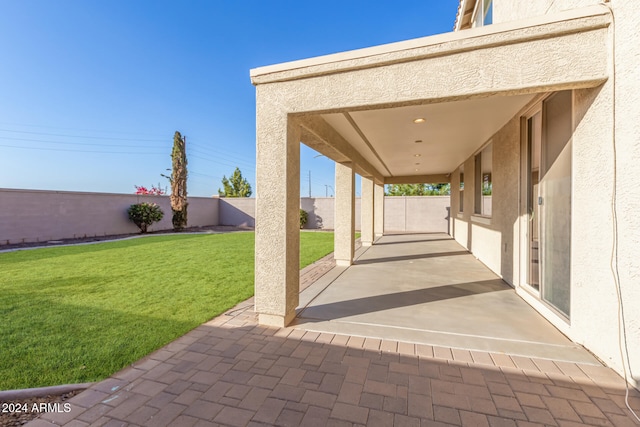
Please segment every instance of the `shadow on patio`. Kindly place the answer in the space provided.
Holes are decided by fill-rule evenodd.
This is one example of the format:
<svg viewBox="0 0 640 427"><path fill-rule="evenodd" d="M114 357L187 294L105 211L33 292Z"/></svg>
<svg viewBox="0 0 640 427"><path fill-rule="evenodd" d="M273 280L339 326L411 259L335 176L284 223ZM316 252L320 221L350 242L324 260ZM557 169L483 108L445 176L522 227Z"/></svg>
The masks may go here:
<svg viewBox="0 0 640 427"><path fill-rule="evenodd" d="M583 363L599 364L597 360L580 346L569 340L518 296L513 289L445 233L384 235L374 246L359 249L353 266L346 268L336 267L301 293L300 306L294 327L317 332L338 333L381 339L389 339L429 345Z"/></svg>
<svg viewBox="0 0 640 427"><path fill-rule="evenodd" d="M178 425L183 426L311 425L504 425L515 426L523 422L559 425L634 425L624 402L624 384L617 375L606 367L539 360L535 361L507 357L497 362L466 362L472 354L453 350L441 354L431 352L428 346L312 332L291 328L278 329L258 326L249 300L94 386L70 400L69 410L47 413L27 425L34 427L52 427L56 425ZM631 390L631 405L637 409L640 404L640 394Z"/></svg>

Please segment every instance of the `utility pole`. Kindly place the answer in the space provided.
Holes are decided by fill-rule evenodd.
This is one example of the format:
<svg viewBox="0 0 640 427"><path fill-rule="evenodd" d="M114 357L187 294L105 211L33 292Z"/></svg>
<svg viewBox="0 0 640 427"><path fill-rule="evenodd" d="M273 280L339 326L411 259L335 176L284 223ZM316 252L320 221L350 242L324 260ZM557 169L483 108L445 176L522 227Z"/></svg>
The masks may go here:
<svg viewBox="0 0 640 427"><path fill-rule="evenodd" d="M332 194L334 191L334 190L332 186L330 185L325 184L326 197L329 197L328 194L328 188L332 188ZM333 197L333 194L332 195L331 197Z"/></svg>
<svg viewBox="0 0 640 427"><path fill-rule="evenodd" d="M311 173L310 169L308 174L309 190L309 198L311 198Z"/></svg>

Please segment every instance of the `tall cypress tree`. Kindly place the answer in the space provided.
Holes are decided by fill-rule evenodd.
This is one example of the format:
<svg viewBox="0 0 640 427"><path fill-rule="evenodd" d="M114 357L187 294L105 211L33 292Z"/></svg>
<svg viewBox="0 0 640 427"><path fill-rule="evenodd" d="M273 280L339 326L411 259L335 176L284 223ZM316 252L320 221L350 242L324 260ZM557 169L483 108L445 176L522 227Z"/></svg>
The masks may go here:
<svg viewBox="0 0 640 427"><path fill-rule="evenodd" d="M170 201L173 214L172 219L173 226L175 231L182 231L187 225L187 168L186 145L186 138L181 135L177 130L174 135L174 140L172 152L172 172L170 177L168 177L171 184L171 190Z"/></svg>

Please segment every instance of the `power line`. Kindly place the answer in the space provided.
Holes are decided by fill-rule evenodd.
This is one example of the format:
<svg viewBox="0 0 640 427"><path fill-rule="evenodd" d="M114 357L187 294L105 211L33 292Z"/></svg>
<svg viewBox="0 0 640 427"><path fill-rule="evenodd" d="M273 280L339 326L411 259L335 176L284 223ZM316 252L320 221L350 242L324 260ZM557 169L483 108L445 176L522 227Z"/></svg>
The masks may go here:
<svg viewBox="0 0 640 427"><path fill-rule="evenodd" d="M232 156L224 155L215 155L200 151L201 150L195 149L191 149L190 152L194 152L211 159L223 158L225 160L233 162L245 164L246 165L255 166L255 162L254 162L232 158Z"/></svg>
<svg viewBox="0 0 640 427"><path fill-rule="evenodd" d="M226 166L233 167L237 167L237 163L233 163L229 161L225 161L225 159L220 160L216 160L199 156L194 155L192 154L193 155L188 155L189 158L194 158L214 163L220 164Z"/></svg>
<svg viewBox="0 0 640 427"><path fill-rule="evenodd" d="M0 145L0 147L4 147L30 150L49 151L73 152L86 153L114 154L147 155L166 155L166 153L138 152L109 151L85 150L81 150L63 149L53 148L31 147L18 146L6 145Z"/></svg>
<svg viewBox="0 0 640 427"><path fill-rule="evenodd" d="M100 139L103 140L117 140L134 141L157 142L165 142L167 139L150 139L128 138L97 136L82 135L60 134L40 132L26 131L4 129L0 129L1 132L9 132L14 133L29 134L49 136L69 137L74 138Z"/></svg>
<svg viewBox="0 0 640 427"><path fill-rule="evenodd" d="M57 137L75 138L94 139L108 141L158 142L169 142L169 139L143 139L131 137L113 137L89 135L79 135L64 133L57 133L29 131L10 129L0 129L0 132L5 132L32 135L37 135ZM16 136L0 136L0 140L19 141L34 142L48 144L73 145L104 147L115 147L148 149L152 147L157 148L157 144L150 145L144 144L107 144L80 142L70 142L53 140L15 137ZM222 157L228 162L225 164L241 164L247 167L255 167L255 158L235 156L225 151L219 150L197 143L192 143L188 144L197 148L190 150L208 156ZM36 148L9 146L15 148L38 149ZM203 160L215 161L210 158L198 157ZM29 125L27 126L42 127L48 128L48 126ZM65 151L61 149L55 150L47 149L51 151ZM56 128L59 129L70 129L68 128ZM82 152L80 149L75 151Z"/></svg>
<svg viewBox="0 0 640 427"><path fill-rule="evenodd" d="M138 135L151 136L151 134L145 133L139 133L127 131L102 130L94 129L90 129L74 128L54 126L42 125L32 124L18 123L4 122L0 122L0 124L5 125L13 126L30 127L50 129L69 130L73 131L90 132L106 133L127 134ZM158 136L157 138L163 138Z"/></svg>
<svg viewBox="0 0 640 427"><path fill-rule="evenodd" d="M23 138L8 137L0 136L0 140L7 140L22 141L43 143L50 144L75 145L91 146L112 147L138 148L157 148L157 145L151 146L138 145L124 144L101 144L70 142L56 141L35 139Z"/></svg>
<svg viewBox="0 0 640 427"><path fill-rule="evenodd" d="M212 155L222 155L226 156L230 158L234 158L243 161L247 161L255 164L255 157L243 156L235 156L229 153L225 150L220 150L213 148L201 145L202 144L191 144L196 147L195 149L199 151L203 152L203 154Z"/></svg>
<svg viewBox="0 0 640 427"><path fill-rule="evenodd" d="M194 174L193 175L205 177L222 180L222 178L218 176L214 176L197 172L191 171L189 171L188 174L190 175Z"/></svg>

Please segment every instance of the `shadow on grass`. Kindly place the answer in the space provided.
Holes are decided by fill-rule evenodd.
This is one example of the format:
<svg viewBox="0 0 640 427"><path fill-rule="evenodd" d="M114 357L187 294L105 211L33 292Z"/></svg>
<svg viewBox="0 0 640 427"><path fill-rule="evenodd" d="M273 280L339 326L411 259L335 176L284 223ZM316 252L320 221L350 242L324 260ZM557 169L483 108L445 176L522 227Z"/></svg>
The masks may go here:
<svg viewBox="0 0 640 427"><path fill-rule="evenodd" d="M40 308L27 318L19 314L20 306L3 306L0 310L0 318L5 319L0 330L0 390L37 387L63 384L89 382L101 380L182 335L200 324L200 321L182 321L145 315L138 315L123 311L79 306L59 302L55 299L42 297L30 299L27 303Z"/></svg>
<svg viewBox="0 0 640 427"><path fill-rule="evenodd" d="M0 253L0 265L49 259L72 255L93 253L125 248L132 248L165 243L172 242L178 243L210 236L219 236L216 234L186 234L182 235L142 235L131 238L126 238L115 241L107 241L84 244L78 244L66 246L57 246L29 249L20 249L8 252Z"/></svg>

